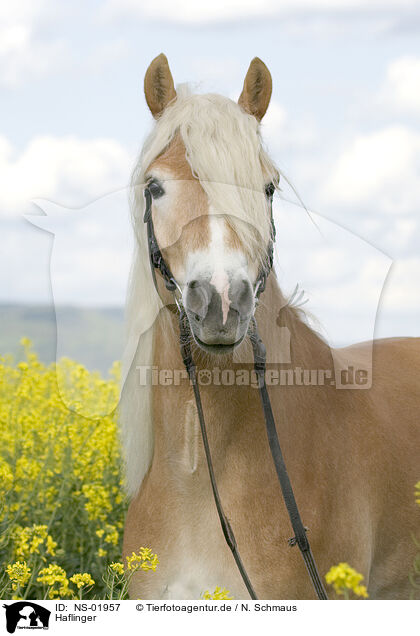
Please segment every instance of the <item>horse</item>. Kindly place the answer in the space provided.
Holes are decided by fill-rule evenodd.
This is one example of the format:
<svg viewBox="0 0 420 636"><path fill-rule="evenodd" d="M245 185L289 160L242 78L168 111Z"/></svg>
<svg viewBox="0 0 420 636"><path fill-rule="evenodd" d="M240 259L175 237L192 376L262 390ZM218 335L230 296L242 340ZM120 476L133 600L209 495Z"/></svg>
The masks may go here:
<svg viewBox="0 0 420 636"><path fill-rule="evenodd" d="M419 517L412 490L420 474L420 393L420 338L389 338L334 351L309 323L304 310L284 297L273 269L257 304L254 284L266 259L272 233L267 185L277 187L281 174L263 147L259 125L269 105L273 82L268 68L258 57L251 61L238 102L213 94L192 94L186 85L175 87L167 59L162 53L150 63L144 79L145 98L155 121L132 174L132 206L136 243L127 301L127 337L120 413L129 503L123 541L124 557L146 545L158 554L160 564L154 573L138 570L130 581L130 597L158 599L197 599L217 586L226 587L237 600L249 597L223 535L212 494L191 383L185 373L179 345L177 307L159 272L152 274L149 261L148 240L143 217L145 209L144 187L148 186L156 241L179 286L179 298L186 310L197 373L202 372L201 396L216 479L222 504L234 532L241 557L259 599L312 599L315 595L298 549L289 545L292 531L270 454L259 395L252 381L252 355L247 331L254 318L271 360L270 375L286 373L289 381L269 383L268 390L289 475L321 577L335 564L346 561L363 575L370 599L402 599L410 597L409 572L417 551L411 536L419 530ZM362 368L360 386L340 387L332 381L343 359ZM324 381L290 380L295 370L322 370ZM280 333L289 333L288 356Z"/></svg>

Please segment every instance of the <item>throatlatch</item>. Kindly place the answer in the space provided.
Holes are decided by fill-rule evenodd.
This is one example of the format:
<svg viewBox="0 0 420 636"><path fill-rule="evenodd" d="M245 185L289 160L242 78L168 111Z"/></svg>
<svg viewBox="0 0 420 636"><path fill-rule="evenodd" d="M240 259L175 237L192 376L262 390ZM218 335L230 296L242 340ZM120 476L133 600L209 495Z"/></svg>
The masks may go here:
<svg viewBox="0 0 420 636"><path fill-rule="evenodd" d="M179 314L180 341L181 355L193 388L196 405L213 495L225 540L231 550L237 566L251 599L257 600L257 596L241 559L233 531L222 507L213 468L199 389L197 382L196 369L192 354L191 345L192 336L187 315L182 303L182 291L161 253L154 231L151 206L152 196L147 186L144 191L146 204L145 208L144 221L147 225L148 248L153 279L157 292L159 293L154 269L158 269L163 277L166 288L173 293ZM254 359L254 366L257 377L269 445L284 500L295 536L288 541L290 546L298 545L317 596L321 600L327 600L327 595L315 563L307 536L297 505L280 446L270 401L265 380L266 362L266 349L258 333L254 315L249 324L248 335L252 344ZM273 255L275 232L272 211L272 200L275 185L271 184L266 189L266 195L271 205L271 235L267 253L266 264L261 269L255 285L254 294L256 301L265 288L267 278L273 265Z"/></svg>

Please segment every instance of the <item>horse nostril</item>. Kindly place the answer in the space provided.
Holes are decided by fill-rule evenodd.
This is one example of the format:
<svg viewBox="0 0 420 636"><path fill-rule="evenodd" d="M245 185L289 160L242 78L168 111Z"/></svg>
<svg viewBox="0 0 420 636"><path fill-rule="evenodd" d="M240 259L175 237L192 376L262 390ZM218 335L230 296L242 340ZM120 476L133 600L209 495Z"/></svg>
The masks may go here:
<svg viewBox="0 0 420 636"><path fill-rule="evenodd" d="M253 307L253 301L252 288L248 279L240 278L231 283L230 297L232 298L232 303L229 310L235 310L239 315L240 320L248 318Z"/></svg>
<svg viewBox="0 0 420 636"><path fill-rule="evenodd" d="M193 325L205 319L207 313L210 300L210 294L208 288L208 284L205 280L197 279L192 279L187 284L187 289L185 295L185 307L187 310Z"/></svg>

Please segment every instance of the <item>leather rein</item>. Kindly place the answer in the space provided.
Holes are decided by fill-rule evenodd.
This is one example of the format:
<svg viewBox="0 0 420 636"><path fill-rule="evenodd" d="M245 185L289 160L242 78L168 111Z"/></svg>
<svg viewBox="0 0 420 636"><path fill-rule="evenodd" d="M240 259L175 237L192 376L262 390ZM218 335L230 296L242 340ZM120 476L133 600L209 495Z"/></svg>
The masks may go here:
<svg viewBox="0 0 420 636"><path fill-rule="evenodd" d="M232 553L241 576L252 600L258 599L241 559L233 531L223 509L217 487L208 439L196 371L191 348L191 331L186 311L182 302L182 291L162 255L155 235L152 217L152 195L147 185L144 190L145 202L144 221L147 227L147 239L152 275L155 287L159 295L155 272L156 268L160 272L166 287L174 295L175 305L179 320L181 355L193 389L213 495L225 539ZM266 361L266 349L258 333L254 315L247 332L252 344L254 359L254 368L257 376L269 445L284 500L293 530L295 536L288 540L289 546L298 545L317 596L321 600L327 600L327 595L315 563L307 536L307 531L301 519L285 464L278 437L265 379ZM267 278L272 268L275 233L272 209L272 201L275 188L274 184L268 184L265 193L270 204L271 220L271 234L265 266L261 268L254 289L255 304L265 288Z"/></svg>

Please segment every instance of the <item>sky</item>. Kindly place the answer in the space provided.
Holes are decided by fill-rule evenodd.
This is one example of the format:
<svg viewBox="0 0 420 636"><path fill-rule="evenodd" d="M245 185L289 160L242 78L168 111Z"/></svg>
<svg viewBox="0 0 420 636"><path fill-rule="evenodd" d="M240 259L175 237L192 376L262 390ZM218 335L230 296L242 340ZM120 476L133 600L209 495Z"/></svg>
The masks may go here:
<svg viewBox="0 0 420 636"><path fill-rule="evenodd" d="M278 238L276 267L282 289L291 294L298 283L309 311L315 315L324 334L338 344L375 337L418 334L420 310L420 178L420 2L411 0L215 0L206 3L189 0L104 0L64 2L48 0L22 0L0 6L0 302L53 303L108 305L123 304L131 249L124 195L137 154L153 123L142 93L143 76L151 60L162 51L167 55L175 83L189 82L197 92L217 92L237 100L251 59L258 55L267 65L273 77L273 97L261 128L266 148L298 194L283 180L283 191L274 204ZM27 220L24 215L48 213L46 201L54 202L65 227L65 243ZM103 202L117 201L106 222L95 215ZM80 236L80 220L84 212L95 209L94 220L84 222L86 244Z"/></svg>

